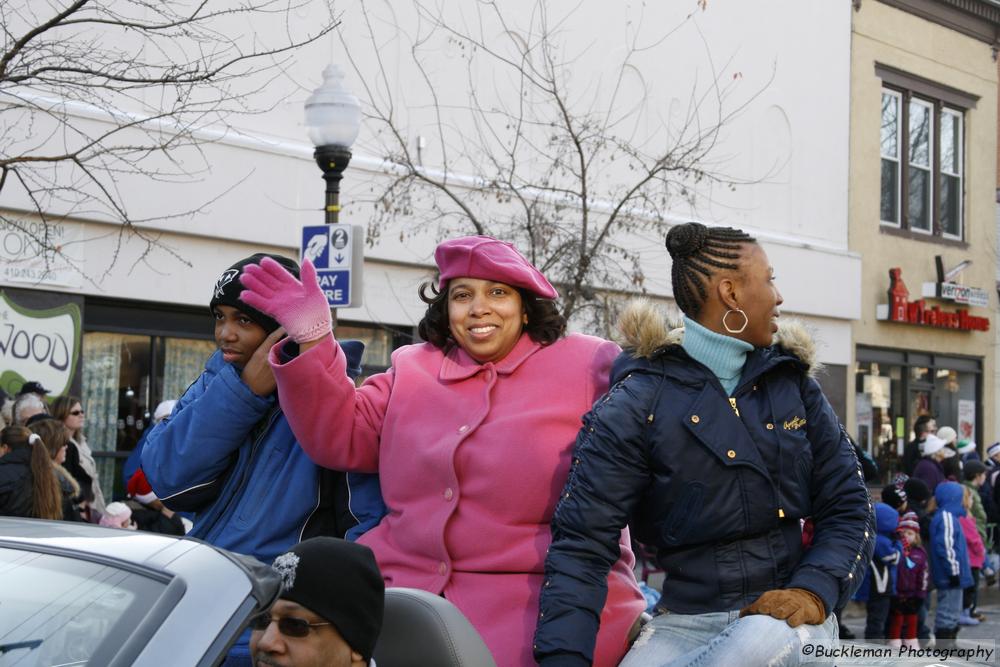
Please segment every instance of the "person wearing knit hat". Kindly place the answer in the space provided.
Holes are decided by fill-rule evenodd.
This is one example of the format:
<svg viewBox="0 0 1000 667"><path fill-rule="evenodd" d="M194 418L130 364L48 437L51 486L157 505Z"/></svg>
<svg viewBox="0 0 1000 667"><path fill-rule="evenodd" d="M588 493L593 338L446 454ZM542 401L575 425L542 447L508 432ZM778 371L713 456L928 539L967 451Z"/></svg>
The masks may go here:
<svg viewBox="0 0 1000 667"><path fill-rule="evenodd" d="M344 358L330 329L329 309L310 262L303 261L300 280L267 258L244 270L242 300L275 318L290 335L270 352L283 407L304 449L321 465L358 472L380 470L384 495L393 511L360 539L373 550L384 575L395 586L418 588L450 599L480 634L499 666L520 667L535 665L532 636L545 579L541 567L552 536L550 522L566 480L581 418L608 389L611 367L621 348L610 341L567 331L554 286L513 244L483 235L443 240L433 252L439 275L421 285L417 294L427 306L417 329L422 342L395 350L389 371L371 376L359 387L342 376ZM646 606L631 568L634 560L627 531L619 531L600 601L603 607L591 663L601 667L619 665Z"/></svg>
<svg viewBox="0 0 1000 667"><path fill-rule="evenodd" d="M957 442L956 449L963 463L970 461L980 461L976 443L969 439L962 439Z"/></svg>
<svg viewBox="0 0 1000 667"><path fill-rule="evenodd" d="M947 446L947 442L935 435L929 434L925 437L922 449L923 455L915 467L911 477L923 480L932 494L938 485L946 479L942 462L946 459L955 456L955 450Z"/></svg>
<svg viewBox="0 0 1000 667"><path fill-rule="evenodd" d="M939 428L936 434L937 437L944 441L945 445L950 445L955 446L958 438L957 430L950 426L944 426Z"/></svg>
<svg viewBox="0 0 1000 667"><path fill-rule="evenodd" d="M132 518L139 530L181 536L187 533L193 525L190 520L185 518L169 509L159 500L149 484L142 469L138 468L129 480L126 487L128 498L125 502L132 511Z"/></svg>
<svg viewBox="0 0 1000 667"><path fill-rule="evenodd" d="M303 538L319 535L355 536L378 523L385 512L376 474L357 475L321 468L304 452L279 403L274 376L267 358L270 348L285 335L274 319L247 303L240 277L260 261L272 262L297 275L299 269L293 260L257 253L230 265L214 282L208 298L214 321L214 337L218 348L207 361L201 375L187 389L164 419L149 429L139 459L149 490L137 480L132 489L136 498L158 497L144 507L153 511L148 518L164 530L177 530L178 517L155 511L160 503L170 512L193 513L193 525L187 535L268 564ZM358 341L343 341L344 364L337 370L347 380L360 374L363 344ZM249 634L248 630L229 648L227 665L250 665Z"/></svg>
<svg viewBox="0 0 1000 667"><path fill-rule="evenodd" d="M889 484L882 489L881 496L881 501L894 509L901 514L907 510L907 497L904 489L893 484Z"/></svg>
<svg viewBox="0 0 1000 667"><path fill-rule="evenodd" d="M132 511L127 505L121 502L112 502L107 505L99 521L99 525L106 527L117 528L131 530L136 530L136 526L132 519Z"/></svg>
<svg viewBox="0 0 1000 667"><path fill-rule="evenodd" d="M892 597L888 630L889 645L897 648L903 646L916 649L920 648L918 637L921 621L921 613L927 594L927 554L922 545L919 519L915 512L906 512L899 520L898 529L903 545L903 556L897 564L896 594Z"/></svg>
<svg viewBox="0 0 1000 667"><path fill-rule="evenodd" d="M280 665L284 667L362 667L373 664L372 656L382 623L384 608L384 582L371 550L366 546L331 537L316 537L301 542L274 560L272 566L281 577L284 591L270 610L252 620L251 650L256 665Z"/></svg>
<svg viewBox="0 0 1000 667"><path fill-rule="evenodd" d="M903 489L907 496L908 501L911 505L910 509L913 510L924 507L930 499L932 495L927 485L923 480L916 478L908 478L903 485Z"/></svg>
<svg viewBox="0 0 1000 667"><path fill-rule="evenodd" d="M901 517L898 526L899 530L910 530L915 532L919 537L920 530L920 526L918 517L916 513L911 511L907 511Z"/></svg>

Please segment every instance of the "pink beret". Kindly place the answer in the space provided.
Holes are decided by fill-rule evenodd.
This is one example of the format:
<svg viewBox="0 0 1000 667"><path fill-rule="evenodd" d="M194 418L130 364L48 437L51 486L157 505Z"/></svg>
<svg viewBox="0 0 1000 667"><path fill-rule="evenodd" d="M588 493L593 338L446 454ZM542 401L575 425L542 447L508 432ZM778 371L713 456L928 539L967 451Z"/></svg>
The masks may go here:
<svg viewBox="0 0 1000 667"><path fill-rule="evenodd" d="M468 236L441 242L435 252L435 258L440 274L439 289L443 289L447 280L459 277L468 277L499 282L525 289L544 299L554 299L558 297L558 293L544 275L519 253L512 244L486 236Z"/></svg>

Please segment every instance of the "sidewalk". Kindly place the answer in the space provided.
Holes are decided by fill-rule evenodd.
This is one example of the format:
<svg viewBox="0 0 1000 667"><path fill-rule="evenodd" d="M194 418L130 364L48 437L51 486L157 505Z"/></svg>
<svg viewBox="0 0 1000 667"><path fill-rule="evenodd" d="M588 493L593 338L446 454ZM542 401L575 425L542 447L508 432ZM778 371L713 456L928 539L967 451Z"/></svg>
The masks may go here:
<svg viewBox="0 0 1000 667"><path fill-rule="evenodd" d="M973 647L979 642L995 647L1000 636L1000 588L996 584L987 589L980 582L977 610L986 616L986 620L977 626L962 626L957 643L958 647ZM855 634L857 638L843 643L860 644L866 643L864 639L865 609L862 604L851 602L845 610L842 622ZM961 665L980 664L998 665L995 657L990 663L974 663L952 660L933 664ZM928 626L933 630L933 606L928 619ZM911 662L899 664L916 664Z"/></svg>
<svg viewBox="0 0 1000 667"><path fill-rule="evenodd" d="M978 640L976 639L996 641L1000 635L1000 588L996 584L988 589L983 588L981 582L978 601L978 611L987 617L986 621L977 626L963 626L957 639ZM863 641L865 618L865 609L863 605L851 602L845 610L843 622L856 636L858 641ZM933 631L933 607L927 624Z"/></svg>

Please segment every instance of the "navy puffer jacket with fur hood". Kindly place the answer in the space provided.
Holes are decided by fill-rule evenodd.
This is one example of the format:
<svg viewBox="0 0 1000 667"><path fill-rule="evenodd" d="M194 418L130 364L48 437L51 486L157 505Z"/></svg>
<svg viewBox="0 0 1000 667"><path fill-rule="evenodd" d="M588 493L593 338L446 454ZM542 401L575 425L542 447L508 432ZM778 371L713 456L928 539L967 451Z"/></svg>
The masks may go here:
<svg viewBox="0 0 1000 667"><path fill-rule="evenodd" d="M710 370L688 356L680 344L683 331L669 331L662 317L647 303L631 305L620 321L626 348L615 364L609 391L586 416L576 442L571 472L552 521L552 544L546 562L535 648L536 658L591 658L609 567L619 558L618 535L627 523L637 540L657 548L659 565L666 571L660 606L674 613L695 614L741 609L772 588L802 588L817 594L829 612L849 599L862 579L874 547L874 516L858 460L836 416L811 373L813 342L801 326L783 324L775 345L749 353L739 384L730 397ZM810 548L803 550L800 519L812 518L816 529Z"/></svg>

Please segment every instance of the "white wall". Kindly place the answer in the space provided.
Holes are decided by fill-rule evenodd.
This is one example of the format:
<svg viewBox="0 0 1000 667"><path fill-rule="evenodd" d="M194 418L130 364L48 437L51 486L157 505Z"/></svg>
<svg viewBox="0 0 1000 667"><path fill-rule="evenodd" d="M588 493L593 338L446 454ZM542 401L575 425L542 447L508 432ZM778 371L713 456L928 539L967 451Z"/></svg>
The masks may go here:
<svg viewBox="0 0 1000 667"><path fill-rule="evenodd" d="M859 314L860 260L847 250L847 206L850 3L805 3L789 0L761 3L713 0L703 12L696 2L610 5L592 0L545 3L551 21L560 21L561 54L572 63L565 85L580 107L608 105L614 72L612 63L623 55L629 34L646 46L633 60L638 74L625 79L616 110L647 96L647 108L633 135L651 150L664 143L687 107L692 90L704 91L713 71L721 73L720 85L733 87L729 104L747 104L723 131L709 159L735 178L751 182L731 192L724 188L706 189L694 209L678 201L669 212L673 220L693 219L745 228L762 240L775 267L787 313L808 316L826 343L823 361L846 364L850 357L850 336L843 333L848 320ZM263 96L281 95L272 112L232 120L245 134L229 132L203 148L206 171L188 184L156 184L138 176L121 175L120 184L137 218L203 207L196 215L157 222L153 227L187 264L162 251L136 263L142 246L130 244L112 271L95 285L84 281L70 291L191 304L204 304L208 287L222 267L246 254L262 250L293 252L301 225L321 223L323 186L302 121L302 106L328 60L345 62L349 50L363 73L349 72L347 85L356 90L379 79L358 0L337 2L343 21L343 41L332 38L297 52L282 87L261 91ZM416 285L427 276L436 236L430 227L403 240L389 232L368 252L366 306L342 311L343 318L402 324L414 323L423 309L415 297ZM423 81L408 64L407 42L392 25L409 34L426 33L428 24L416 20L403 1L369 6L400 122L412 140L426 137L425 165L441 165L441 152ZM370 196L372 179L383 179L374 127L366 124L355 147L355 159L343 182L344 221L365 225L371 210L358 202ZM457 45L436 34L424 44L437 92L447 106L468 104L468 74ZM669 265L660 232L622 240L642 254L648 289L654 296L669 297ZM510 102L510 70L480 66L475 80L484 105ZM82 251L84 271L93 276L102 275L112 248L108 239L89 242ZM515 30L537 9L530 0L501 3ZM471 4L455 0L446 4L450 17L461 11L472 26ZM446 122L471 135L460 112L446 106ZM83 224L85 238L110 231L91 219ZM484 31L501 45L499 26L486 20ZM717 110L709 98L701 110L707 124ZM25 206L4 193L4 207ZM655 40L677 25L677 30L661 45ZM197 167L201 158L190 152L188 164ZM608 180L622 176L609 167Z"/></svg>

